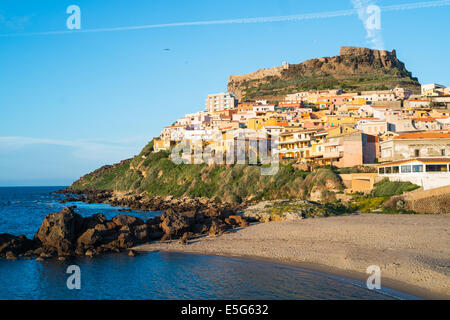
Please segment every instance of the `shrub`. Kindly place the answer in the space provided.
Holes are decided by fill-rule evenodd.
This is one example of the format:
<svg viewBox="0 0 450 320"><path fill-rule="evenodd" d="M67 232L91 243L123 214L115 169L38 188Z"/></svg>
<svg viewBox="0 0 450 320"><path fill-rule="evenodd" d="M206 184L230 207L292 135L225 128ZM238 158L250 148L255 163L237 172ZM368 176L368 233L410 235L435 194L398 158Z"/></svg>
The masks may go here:
<svg viewBox="0 0 450 320"><path fill-rule="evenodd" d="M372 195L376 197L390 197L396 195L401 195L402 193L412 191L421 187L416 185L409 182L394 181L390 181L386 178L381 181L375 184L375 188L372 192Z"/></svg>

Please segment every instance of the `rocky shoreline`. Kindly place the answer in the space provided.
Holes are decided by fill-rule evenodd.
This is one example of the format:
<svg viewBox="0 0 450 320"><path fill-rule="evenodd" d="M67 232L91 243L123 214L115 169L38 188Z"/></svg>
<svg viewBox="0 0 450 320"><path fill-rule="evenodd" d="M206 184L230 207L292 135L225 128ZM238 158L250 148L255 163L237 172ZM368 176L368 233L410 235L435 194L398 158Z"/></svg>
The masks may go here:
<svg viewBox="0 0 450 320"><path fill-rule="evenodd" d="M205 234L212 236L225 233L234 228L248 226L248 221L236 213L243 206L231 204L217 204L205 199L175 199L171 197L163 198L159 197L153 198L137 195L126 195L118 196L109 191L98 191L90 190L83 192L67 189L57 192L69 195L61 202L83 201L87 203L108 203L114 206L123 206L134 210L157 211L163 211L162 215L145 221L139 218L124 214L120 214L109 220L101 213L88 217L83 217L75 212L76 206L66 207L61 211L47 215L33 239L28 239L24 235L16 236L9 234L0 234L0 257L13 260L22 257L42 259L55 258L62 260L75 256L94 256L105 253L111 253L129 250L130 256L135 253L129 249L137 245L157 240L166 241L180 238L180 243L187 244L189 240Z"/></svg>
<svg viewBox="0 0 450 320"><path fill-rule="evenodd" d="M75 210L77 206L69 206L58 212L47 215L32 240L22 235L0 234L0 258L15 259L20 257L44 259L55 258L62 260L75 256L94 256L106 253L116 253L128 250L131 255L136 253L129 248L139 245L157 241L163 242L179 239L179 244L188 244L190 240L205 235L215 236L226 233L237 227L247 227L250 222L263 222L287 220L298 220L317 217L325 217L348 213L343 207L327 205L305 200L282 200L264 201L254 204L217 203L207 198L199 198L149 197L145 195L88 189L83 191L66 188L55 193L66 195L60 202L65 203L81 201L87 203L105 203L122 208L117 211L162 211L161 216L145 220L121 213L108 221L101 212L89 217L81 217Z"/></svg>
<svg viewBox="0 0 450 320"><path fill-rule="evenodd" d="M138 195L131 193L119 193L114 191L89 189L83 190L71 189L71 187L61 190L55 193L66 195L66 199L61 200L61 203L80 201L87 203L106 203L112 206L119 206L129 208L129 210L154 211L164 211L170 209L179 212L194 210L203 210L213 208L223 211L232 211L236 212L242 210L247 204L225 203L217 203L207 198L187 198L189 197L175 198L172 196L163 197L159 196L151 197L142 194Z"/></svg>

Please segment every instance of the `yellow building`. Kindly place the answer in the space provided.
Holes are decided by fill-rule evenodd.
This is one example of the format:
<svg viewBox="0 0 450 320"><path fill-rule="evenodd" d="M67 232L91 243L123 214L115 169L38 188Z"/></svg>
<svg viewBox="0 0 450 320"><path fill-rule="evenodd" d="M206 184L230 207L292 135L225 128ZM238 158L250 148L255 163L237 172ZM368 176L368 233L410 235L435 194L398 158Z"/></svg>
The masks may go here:
<svg viewBox="0 0 450 320"><path fill-rule="evenodd" d="M326 116L326 121L328 126L331 127L337 127L344 124L356 124L357 120L355 117L349 116L344 116L332 115L328 115L330 116Z"/></svg>
<svg viewBox="0 0 450 320"><path fill-rule="evenodd" d="M351 102L352 105L360 105L358 106L366 105L367 103L366 99L364 98L359 98L355 97Z"/></svg>
<svg viewBox="0 0 450 320"><path fill-rule="evenodd" d="M272 116L261 117L250 119L248 119L247 124L247 128L253 130L260 130L266 127L271 126L269 127L276 126L287 126L288 124L287 122L282 120L281 118L277 116L271 115Z"/></svg>
<svg viewBox="0 0 450 320"><path fill-rule="evenodd" d="M339 136L343 134L348 134L358 132L358 130L353 128L353 126L351 125L344 125L346 124L335 127L334 127L327 130L328 134L328 137L334 137Z"/></svg>
<svg viewBox="0 0 450 320"><path fill-rule="evenodd" d="M279 138L278 151L280 159L294 159L300 161L305 160L307 156L309 156L311 152L311 141L316 131L314 130L296 130L294 131L288 132L281 134Z"/></svg>

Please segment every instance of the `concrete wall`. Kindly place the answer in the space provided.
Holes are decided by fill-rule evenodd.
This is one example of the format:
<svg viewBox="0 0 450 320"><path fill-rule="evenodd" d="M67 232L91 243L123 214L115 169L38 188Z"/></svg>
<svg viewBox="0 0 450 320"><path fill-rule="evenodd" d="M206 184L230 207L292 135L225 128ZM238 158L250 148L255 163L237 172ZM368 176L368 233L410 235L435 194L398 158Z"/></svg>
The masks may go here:
<svg viewBox="0 0 450 320"><path fill-rule="evenodd" d="M352 174L341 174L339 175L343 183L346 188L346 191L353 192L362 192L366 193L372 191L375 183L380 181L382 178L379 177L377 173L354 173Z"/></svg>
<svg viewBox="0 0 450 320"><path fill-rule="evenodd" d="M405 209L421 213L447 214L450 213L450 186L441 187L429 190L416 190L408 193L404 195L393 197L391 202L394 204L400 200L404 201Z"/></svg>
<svg viewBox="0 0 450 320"><path fill-rule="evenodd" d="M387 178L391 181L399 181L410 182L422 187L425 190L442 187L450 185L450 172L444 172L440 173L436 172L431 173L423 172L421 173L397 174L386 174L381 176Z"/></svg>

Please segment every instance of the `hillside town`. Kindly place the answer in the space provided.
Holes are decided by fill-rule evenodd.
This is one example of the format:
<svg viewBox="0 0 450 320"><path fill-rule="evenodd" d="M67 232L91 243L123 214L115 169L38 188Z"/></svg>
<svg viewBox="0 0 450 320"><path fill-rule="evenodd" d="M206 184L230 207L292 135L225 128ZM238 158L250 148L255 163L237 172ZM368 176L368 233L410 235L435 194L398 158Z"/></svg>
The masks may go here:
<svg viewBox="0 0 450 320"><path fill-rule="evenodd" d="M376 168L378 175L393 180L409 181L428 189L450 185L450 88L435 83L422 85L420 93L400 86L390 90L351 92L339 90L310 91L287 94L283 101L271 102L266 100L246 101L239 101L233 93L209 94L206 100L204 111L188 114L163 129L159 138L155 139L154 146L155 151L167 150L181 143L199 146L203 149L213 145L227 150L227 145L235 143L236 136L229 132L241 131L261 133L270 140L275 139L275 147L268 150L282 161L294 161L300 169L307 171L323 166L332 166L340 168L363 166L371 166ZM219 131L221 139L216 139Z"/></svg>

